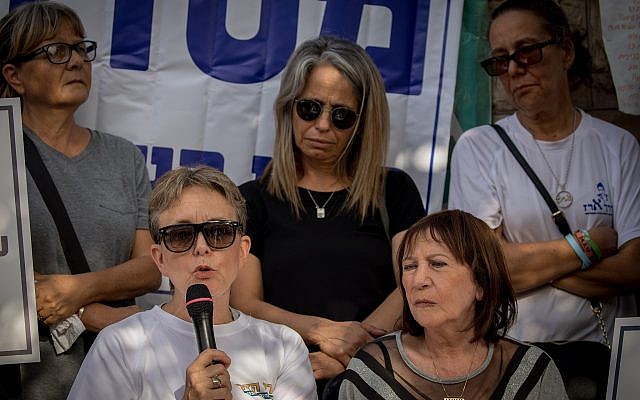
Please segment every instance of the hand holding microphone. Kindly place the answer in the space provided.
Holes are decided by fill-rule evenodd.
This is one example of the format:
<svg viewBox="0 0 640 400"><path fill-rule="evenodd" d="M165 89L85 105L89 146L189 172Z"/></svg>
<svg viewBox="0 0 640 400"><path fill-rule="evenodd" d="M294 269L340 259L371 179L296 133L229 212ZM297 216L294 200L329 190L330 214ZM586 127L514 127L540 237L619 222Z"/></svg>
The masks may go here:
<svg viewBox="0 0 640 400"><path fill-rule="evenodd" d="M230 377L227 371L231 361L225 353L216 349L215 339L213 329L213 301L209 290L205 284L194 284L188 288L186 296L186 306L193 323L198 347L200 354L187 369L184 399L222 399L231 398L231 388Z"/></svg>
<svg viewBox="0 0 640 400"><path fill-rule="evenodd" d="M187 368L186 373L185 388L183 400L228 399L232 399L232 386L229 374L227 370L231 362L228 356L222 351L213 349L205 349ZM210 361L215 358L217 362L215 364Z"/></svg>

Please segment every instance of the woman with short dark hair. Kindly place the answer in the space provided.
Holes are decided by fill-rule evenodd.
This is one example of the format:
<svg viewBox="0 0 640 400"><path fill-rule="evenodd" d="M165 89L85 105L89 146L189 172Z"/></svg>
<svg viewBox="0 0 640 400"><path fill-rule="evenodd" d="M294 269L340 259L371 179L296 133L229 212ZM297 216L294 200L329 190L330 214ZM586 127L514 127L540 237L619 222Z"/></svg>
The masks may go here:
<svg viewBox="0 0 640 400"><path fill-rule="evenodd" d="M499 242L488 226L470 214L457 210L432 213L408 229L399 249L398 260L404 306L402 330L381 338L363 347L351 361L340 388L340 399L472 399L476 400L517 398L528 399L567 399L560 374L550 357L540 349L504 337L515 316L515 299Z"/></svg>

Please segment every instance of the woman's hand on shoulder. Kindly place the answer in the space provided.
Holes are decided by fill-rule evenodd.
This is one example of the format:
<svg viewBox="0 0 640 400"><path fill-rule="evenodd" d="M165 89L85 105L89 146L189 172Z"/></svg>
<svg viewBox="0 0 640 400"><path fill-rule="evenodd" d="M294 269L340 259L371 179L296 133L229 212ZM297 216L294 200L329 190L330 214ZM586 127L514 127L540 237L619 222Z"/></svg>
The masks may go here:
<svg viewBox="0 0 640 400"><path fill-rule="evenodd" d="M322 379L329 379L334 377L346 369L344 365L339 361L323 352L319 351L310 353L309 356L315 380Z"/></svg>
<svg viewBox="0 0 640 400"><path fill-rule="evenodd" d="M373 338L360 322L354 321L337 322L323 319L322 322L313 328L312 341L319 346L322 351L331 357L337 360L345 367L359 348L373 339Z"/></svg>
<svg viewBox="0 0 640 400"><path fill-rule="evenodd" d="M367 330L367 331L371 336L375 338L386 335L387 334L391 332L381 328L379 328L371 324L365 323L367 322L362 322L362 327Z"/></svg>

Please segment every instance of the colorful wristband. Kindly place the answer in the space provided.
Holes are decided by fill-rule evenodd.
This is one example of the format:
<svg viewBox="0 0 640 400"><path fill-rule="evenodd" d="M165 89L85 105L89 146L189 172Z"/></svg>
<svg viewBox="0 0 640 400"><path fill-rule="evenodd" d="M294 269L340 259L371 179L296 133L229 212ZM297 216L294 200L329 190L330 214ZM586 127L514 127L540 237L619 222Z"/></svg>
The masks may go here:
<svg viewBox="0 0 640 400"><path fill-rule="evenodd" d="M583 235L590 248L591 248L595 255L598 261L602 259L602 255L601 251L595 242L591 239L590 235L587 230L582 230Z"/></svg>
<svg viewBox="0 0 640 400"><path fill-rule="evenodd" d="M593 263L597 262L597 259L595 254L585 238L582 230L577 230L574 234L574 236L584 252L591 262Z"/></svg>
<svg viewBox="0 0 640 400"><path fill-rule="evenodd" d="M564 237L568 242L582 263L581 270L586 270L591 266L591 262L585 253L576 240L573 234L568 234Z"/></svg>

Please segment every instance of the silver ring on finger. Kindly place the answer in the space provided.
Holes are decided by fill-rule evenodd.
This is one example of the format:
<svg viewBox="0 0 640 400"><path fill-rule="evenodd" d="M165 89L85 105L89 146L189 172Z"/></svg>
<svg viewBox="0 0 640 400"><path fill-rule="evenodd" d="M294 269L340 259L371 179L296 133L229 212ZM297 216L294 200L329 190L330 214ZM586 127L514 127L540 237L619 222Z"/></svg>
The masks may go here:
<svg viewBox="0 0 640 400"><path fill-rule="evenodd" d="M222 380L220 376L214 376L210 378L213 386L213 389L218 389L224 386Z"/></svg>

